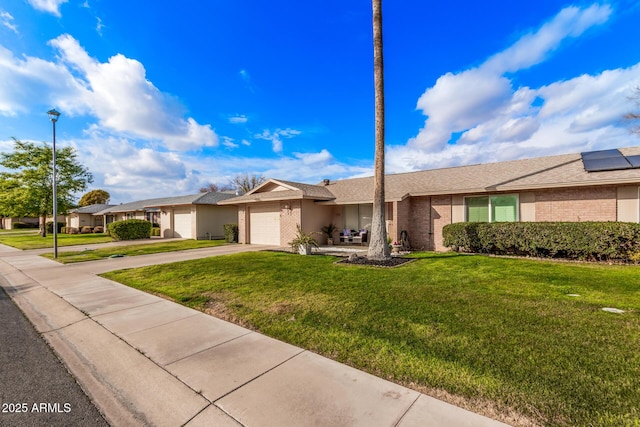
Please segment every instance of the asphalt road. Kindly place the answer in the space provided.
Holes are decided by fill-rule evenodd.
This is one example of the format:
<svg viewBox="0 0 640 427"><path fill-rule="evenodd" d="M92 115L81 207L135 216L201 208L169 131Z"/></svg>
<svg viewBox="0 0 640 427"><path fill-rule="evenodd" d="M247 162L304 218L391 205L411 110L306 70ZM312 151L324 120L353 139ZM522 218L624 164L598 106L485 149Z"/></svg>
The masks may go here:
<svg viewBox="0 0 640 427"><path fill-rule="evenodd" d="M0 426L14 427L41 426L105 426L109 425L44 340L0 286Z"/></svg>

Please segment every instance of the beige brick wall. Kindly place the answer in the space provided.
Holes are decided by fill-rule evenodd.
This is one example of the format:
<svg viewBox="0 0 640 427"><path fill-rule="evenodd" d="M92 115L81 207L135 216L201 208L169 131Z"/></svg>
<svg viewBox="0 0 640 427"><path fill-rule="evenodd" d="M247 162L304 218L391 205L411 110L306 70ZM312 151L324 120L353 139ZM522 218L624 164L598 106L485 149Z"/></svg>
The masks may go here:
<svg viewBox="0 0 640 427"><path fill-rule="evenodd" d="M444 226L452 223L452 196L436 196L432 198L432 223L433 237L431 249L438 251L444 251L449 249L442 245L443 239L443 228Z"/></svg>
<svg viewBox="0 0 640 427"><path fill-rule="evenodd" d="M588 221L617 221L617 194L616 187L586 187L584 188L573 188L541 190L535 192L535 220L539 222L548 221L567 221L571 222Z"/></svg>
<svg viewBox="0 0 640 427"><path fill-rule="evenodd" d="M280 246L287 246L290 241L295 237L297 230L297 224L302 224L302 219L301 215L302 209L301 200L293 200L289 201L280 201Z"/></svg>
<svg viewBox="0 0 640 427"><path fill-rule="evenodd" d="M405 200L393 203L393 233L390 233L391 239L395 241L399 240L401 231L406 230L409 234L409 239L412 244L411 235L411 223L410 212L412 203L410 198L405 199Z"/></svg>
<svg viewBox="0 0 640 427"><path fill-rule="evenodd" d="M410 208L408 211L408 228L409 238L412 248L419 249L429 250L433 248L431 233L432 228L431 207L431 197L414 197L406 206Z"/></svg>
<svg viewBox="0 0 640 427"><path fill-rule="evenodd" d="M248 229L247 230L248 221L246 215L247 212L246 205L240 205L238 208L238 239L239 243L247 244L248 235L247 237Z"/></svg>

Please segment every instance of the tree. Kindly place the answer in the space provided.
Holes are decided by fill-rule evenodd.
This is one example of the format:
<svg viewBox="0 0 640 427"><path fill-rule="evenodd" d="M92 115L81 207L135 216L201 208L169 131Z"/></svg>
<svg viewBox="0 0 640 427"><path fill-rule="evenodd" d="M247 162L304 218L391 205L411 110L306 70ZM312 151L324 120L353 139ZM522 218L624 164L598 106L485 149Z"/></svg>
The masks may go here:
<svg viewBox="0 0 640 427"><path fill-rule="evenodd" d="M368 251L368 258L374 260L385 260L390 258L389 246L387 240L385 210L384 166L385 122L384 93L384 73L382 27L382 0L372 0L373 17L372 22L373 29L374 63L375 111L375 146L373 211L371 229L371 238Z"/></svg>
<svg viewBox="0 0 640 427"><path fill-rule="evenodd" d="M242 174L238 174L232 179L231 184L238 190L244 193L246 193L252 190L260 185L266 181L266 178L260 175L249 175L246 173Z"/></svg>
<svg viewBox="0 0 640 427"><path fill-rule="evenodd" d="M48 145L37 145L33 143L23 142L14 138L14 151L10 153L0 153L0 165L9 171L0 172L0 212L13 216L36 216L40 218L41 236L46 237L46 217L53 212L52 193L52 148ZM86 190L87 185L93 181L91 173L77 161L75 150L71 147L56 149L58 212L67 212L74 204L74 194Z"/></svg>
<svg viewBox="0 0 640 427"><path fill-rule="evenodd" d="M632 132L640 136L640 112L630 112L625 115L624 118L633 122L634 124L631 129ZM640 85L635 88L634 93L629 99L634 101L637 107L640 107Z"/></svg>
<svg viewBox="0 0 640 427"><path fill-rule="evenodd" d="M233 190L233 187L229 184L220 185L213 183L209 183L205 186L200 188L199 192L201 193L214 192L221 192Z"/></svg>
<svg viewBox="0 0 640 427"><path fill-rule="evenodd" d="M95 204L108 204L110 198L110 194L106 191L101 189L97 189L88 192L82 196L78 204L80 207L87 206Z"/></svg>

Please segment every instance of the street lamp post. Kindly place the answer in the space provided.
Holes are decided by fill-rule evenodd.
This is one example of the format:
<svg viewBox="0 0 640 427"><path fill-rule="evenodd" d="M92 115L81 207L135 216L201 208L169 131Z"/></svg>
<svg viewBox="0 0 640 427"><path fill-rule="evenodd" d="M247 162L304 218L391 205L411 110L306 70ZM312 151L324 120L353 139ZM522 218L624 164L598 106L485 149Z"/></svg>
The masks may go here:
<svg viewBox="0 0 640 427"><path fill-rule="evenodd" d="M60 115L60 113L54 109L48 111L48 115L52 123L53 135L53 149L52 154L53 172L52 176L53 196L53 240L54 258L58 258L57 231L57 199L56 156L56 123ZM46 222L45 225L46 228Z"/></svg>

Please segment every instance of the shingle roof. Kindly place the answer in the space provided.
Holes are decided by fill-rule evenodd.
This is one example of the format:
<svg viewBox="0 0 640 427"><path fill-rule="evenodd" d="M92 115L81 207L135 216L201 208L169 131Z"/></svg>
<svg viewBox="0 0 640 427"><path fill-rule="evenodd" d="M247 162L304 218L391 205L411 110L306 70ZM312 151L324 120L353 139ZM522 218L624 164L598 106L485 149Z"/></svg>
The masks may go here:
<svg viewBox="0 0 640 427"><path fill-rule="evenodd" d="M387 201L401 200L409 196L418 196L452 194L468 194L490 192L530 190L534 189L601 185L640 184L640 169L632 169L596 172L585 172L580 153L446 168L396 174L385 175L385 195ZM373 192L373 177L367 177L332 181L328 185L311 185L279 180L269 180L269 182L282 183L297 190L293 190L253 193L227 200L223 204L232 204L247 203L259 201L310 198L320 201L324 204L344 204L371 203ZM640 147L620 148L623 155L640 155Z"/></svg>
<svg viewBox="0 0 640 427"><path fill-rule="evenodd" d="M154 199L154 201L146 204L145 207L153 207L196 204L201 205L205 204L210 205L214 205L221 201L235 197L236 197L236 194L215 192L209 192L205 193L200 193L191 195Z"/></svg>
<svg viewBox="0 0 640 427"><path fill-rule="evenodd" d="M269 201L298 199L329 200L333 199L335 196L323 186L314 185L276 179L271 179L246 194L241 196L231 198L220 203L222 205L245 203L250 203L258 201ZM276 185L287 189L275 191L266 191L262 192L261 190L272 185Z"/></svg>
<svg viewBox="0 0 640 427"><path fill-rule="evenodd" d="M216 193L210 192L206 193L200 193L191 195L171 197L149 199L131 202L113 206L96 213L100 215L111 213L132 212L136 211L153 210L158 207L165 206L188 205L192 204L203 205L214 205L223 200L235 197L235 194L225 193Z"/></svg>
<svg viewBox="0 0 640 427"><path fill-rule="evenodd" d="M102 204L93 204L87 206L81 207L74 209L71 210L70 213L87 214L92 214L103 210L111 207L116 205Z"/></svg>
<svg viewBox="0 0 640 427"><path fill-rule="evenodd" d="M401 200L408 196L414 196L448 194L464 194L503 191L518 191L541 188L550 188L629 183L640 183L640 169L633 169L597 172L585 172L580 153L455 167L397 174L385 175L385 196L388 201ZM372 202L373 186L373 177L342 180L331 183L326 188L334 194L336 198L331 202L335 204ZM640 154L640 146L620 149L623 154L628 155Z"/></svg>

